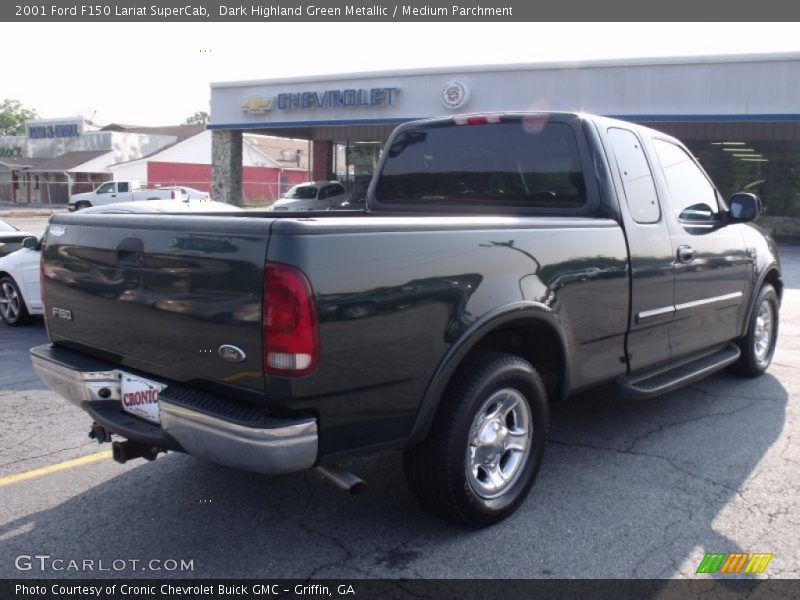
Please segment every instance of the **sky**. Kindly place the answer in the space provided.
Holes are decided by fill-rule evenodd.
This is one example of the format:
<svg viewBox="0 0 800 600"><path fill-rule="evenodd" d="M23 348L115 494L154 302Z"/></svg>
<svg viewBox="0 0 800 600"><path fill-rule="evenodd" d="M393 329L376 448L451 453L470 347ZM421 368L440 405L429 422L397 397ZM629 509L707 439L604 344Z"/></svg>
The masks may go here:
<svg viewBox="0 0 800 600"><path fill-rule="evenodd" d="M434 67L653 57L755 53L800 52L800 24L718 23L584 23L264 23L0 23L0 38L10 60L9 48L17 57L0 78L0 98L17 99L46 119L82 115L103 126L111 122L154 126L178 124L197 111L209 111L210 83L215 82Z"/></svg>

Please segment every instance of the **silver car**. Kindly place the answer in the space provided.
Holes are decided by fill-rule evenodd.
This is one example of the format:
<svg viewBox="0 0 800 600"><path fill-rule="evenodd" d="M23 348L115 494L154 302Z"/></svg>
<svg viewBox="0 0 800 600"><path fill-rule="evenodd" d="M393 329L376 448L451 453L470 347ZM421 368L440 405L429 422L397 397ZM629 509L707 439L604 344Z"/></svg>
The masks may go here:
<svg viewBox="0 0 800 600"><path fill-rule="evenodd" d="M343 185L337 181L324 181L320 182L307 182L296 185L288 190L284 195L268 209L274 211L307 211L335 209L343 203L348 201L349 197Z"/></svg>

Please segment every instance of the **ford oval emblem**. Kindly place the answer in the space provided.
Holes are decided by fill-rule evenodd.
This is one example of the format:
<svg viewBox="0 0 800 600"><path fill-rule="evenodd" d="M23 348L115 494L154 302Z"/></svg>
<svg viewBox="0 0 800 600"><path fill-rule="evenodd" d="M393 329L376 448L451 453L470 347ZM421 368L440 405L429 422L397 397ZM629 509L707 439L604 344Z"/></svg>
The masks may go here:
<svg viewBox="0 0 800 600"><path fill-rule="evenodd" d="M244 351L237 347L232 345L223 345L218 348L218 353L224 360L237 363L242 362L246 359L246 355Z"/></svg>

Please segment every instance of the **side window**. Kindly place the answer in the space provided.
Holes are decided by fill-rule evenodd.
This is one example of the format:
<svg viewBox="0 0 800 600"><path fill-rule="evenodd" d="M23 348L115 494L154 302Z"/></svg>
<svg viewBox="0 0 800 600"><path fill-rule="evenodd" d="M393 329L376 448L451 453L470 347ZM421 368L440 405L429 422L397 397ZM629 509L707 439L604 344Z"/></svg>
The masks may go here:
<svg viewBox="0 0 800 600"><path fill-rule="evenodd" d="M330 191L329 196L337 196L341 195L345 193L345 191L343 187L339 185L333 185Z"/></svg>
<svg viewBox="0 0 800 600"><path fill-rule="evenodd" d="M107 193L111 192L114 185L114 183L113 182L109 182L102 185L98 188L97 187L97 192L98 194L103 193Z"/></svg>
<svg viewBox="0 0 800 600"><path fill-rule="evenodd" d="M658 222L660 215L660 210L652 174L640 142L633 132L619 128L609 128L608 134L620 173L628 206L634 220L638 223L646 224Z"/></svg>
<svg viewBox="0 0 800 600"><path fill-rule="evenodd" d="M118 185L118 191L121 193L130 191L129 190L129 186L128 182L120 182Z"/></svg>
<svg viewBox="0 0 800 600"><path fill-rule="evenodd" d="M670 204L674 213L679 219L687 221L714 221L718 212L717 195L715 189L701 169L697 166L690 155L681 147L663 140L654 139L653 144L665 176L670 198Z"/></svg>

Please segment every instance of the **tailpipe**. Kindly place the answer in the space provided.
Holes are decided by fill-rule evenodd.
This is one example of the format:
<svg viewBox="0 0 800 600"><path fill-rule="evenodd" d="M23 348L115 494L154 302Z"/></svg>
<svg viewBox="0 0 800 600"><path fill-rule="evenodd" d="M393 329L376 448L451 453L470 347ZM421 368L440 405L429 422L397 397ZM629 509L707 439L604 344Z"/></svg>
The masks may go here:
<svg viewBox="0 0 800 600"><path fill-rule="evenodd" d="M119 463L123 464L128 461L138 458L144 458L149 461L154 460L159 452L159 448L128 440L126 441L116 441L112 442L112 455L114 460Z"/></svg>
<svg viewBox="0 0 800 600"><path fill-rule="evenodd" d="M316 467L316 471L322 475L326 479L341 489L352 494L359 494L365 491L367 484L360 478L354 474L339 467L334 465L320 465Z"/></svg>

